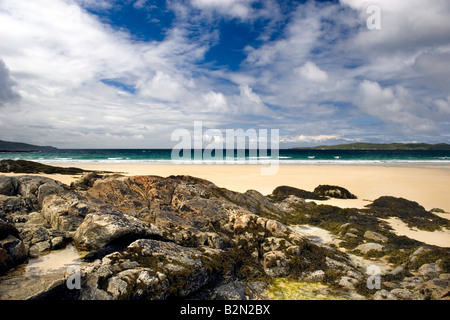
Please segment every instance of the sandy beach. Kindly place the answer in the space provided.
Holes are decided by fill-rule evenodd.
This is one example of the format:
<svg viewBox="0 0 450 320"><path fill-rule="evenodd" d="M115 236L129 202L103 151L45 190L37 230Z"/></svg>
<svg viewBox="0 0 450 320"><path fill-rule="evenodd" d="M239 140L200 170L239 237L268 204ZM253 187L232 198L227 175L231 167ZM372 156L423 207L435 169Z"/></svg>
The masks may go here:
<svg viewBox="0 0 450 320"><path fill-rule="evenodd" d="M315 202L343 207L356 208L362 208L381 196L386 195L400 197L417 202L428 210L435 208L440 208L447 212L450 212L450 166L387 166L375 165L371 166L335 165L281 165L276 175L261 175L261 165L186 165L95 163L54 163L50 165L69 167L73 166L88 170L93 170L117 172L126 175L156 175L166 177L172 175L189 175L209 180L217 185L234 191L243 192L250 189L256 190L265 195L270 194L277 186L286 185L312 191L320 184L337 185L346 188L359 198L354 200L336 199ZM391 224L400 234L404 234L422 241L450 248L450 231L432 233L428 232L415 230L410 232L404 226L398 224ZM54 174L46 176L67 184L77 180L80 176ZM441 213L439 216L449 219L450 213Z"/></svg>
<svg viewBox="0 0 450 320"><path fill-rule="evenodd" d="M250 189L256 190L265 195L269 194L277 187L281 185L287 185L311 191L320 184L337 185L346 188L359 198L352 200L331 199L325 202L315 201L343 207L352 207L361 208L377 198L386 195L401 197L418 202L428 210L438 207L450 213L450 166L388 166L374 165L370 166L348 165L280 165L277 173L273 175L261 175L261 169L269 166L257 165L185 165L110 163L50 163L50 165L68 167L77 167L87 170L109 171L121 173L125 175L156 175L166 177L172 175L189 175L209 180L217 185L234 191L243 192ZM77 180L79 176L52 174L47 176L67 184Z"/></svg>
<svg viewBox="0 0 450 320"><path fill-rule="evenodd" d="M280 165L276 175L261 175L260 168L269 166L255 165L185 165L98 163L76 163L64 164L52 163L56 166L73 166L82 168L86 170L100 170L118 172L128 175L157 175L165 177L172 175L190 175L206 179L221 187L240 192L244 192L250 189L256 190L265 195L269 194L277 187L281 185L287 185L311 191L320 184L337 185L346 188L359 198L354 200L331 199L327 203L339 206L362 208L378 197L386 195L401 197L418 202L428 210L438 207L449 213L450 209L450 166L426 166L420 167L375 165L371 166L345 165ZM55 179L67 184L79 178L78 176L50 175Z"/></svg>

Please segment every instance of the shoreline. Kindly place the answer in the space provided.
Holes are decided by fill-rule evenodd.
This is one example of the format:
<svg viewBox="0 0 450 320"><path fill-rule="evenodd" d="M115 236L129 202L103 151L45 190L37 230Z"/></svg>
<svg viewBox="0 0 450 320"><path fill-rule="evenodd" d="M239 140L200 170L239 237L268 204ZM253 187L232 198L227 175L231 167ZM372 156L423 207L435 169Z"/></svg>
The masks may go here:
<svg viewBox="0 0 450 320"><path fill-rule="evenodd" d="M375 165L280 165L276 174L272 175L261 175L260 169L268 165L196 165L113 163L75 163L45 163L50 165L66 167L77 167L85 170L108 171L128 176L145 175L154 175L164 177L175 175L188 175L205 179L220 187L243 193L251 189L255 190L264 195L271 194L276 187L286 185L309 191L313 191L320 184L336 185L345 188L357 196L357 199L331 199L322 201L314 200L306 200L320 204L325 204L345 208L353 208L362 209L376 199L382 196L391 196L404 198L418 203L428 210L439 208L446 212L450 212L450 183L450 165L428 166L415 166L405 165L401 166ZM390 224L398 234L406 235L414 239L443 247L450 247L450 230L446 230L431 232L409 229L398 223ZM38 174L29 174L45 176L69 185L79 179L82 175ZM433 213L443 218L450 219L450 213L438 213ZM3 175L16 176L23 174L7 173Z"/></svg>
<svg viewBox="0 0 450 320"><path fill-rule="evenodd" d="M45 164L63 167L77 167L85 170L108 171L129 176L140 175L155 175L166 177L173 175L190 175L208 180L220 187L239 192L244 192L250 189L256 190L264 195L270 194L277 186L286 185L310 191L321 184L337 185L347 189L358 197L358 199L332 199L325 201L314 201L319 204L328 204L344 207L362 208L381 196L391 196L400 197L417 202L428 210L440 208L450 213L450 183L450 165L441 164L437 165L420 165L416 163L392 164L351 165L329 164L280 164L277 173L272 175L261 175L261 168L270 168L270 165L247 164L155 164L127 162L123 163L73 162L45 162ZM80 177L79 175L41 174L69 185ZM21 175L9 173L5 175Z"/></svg>

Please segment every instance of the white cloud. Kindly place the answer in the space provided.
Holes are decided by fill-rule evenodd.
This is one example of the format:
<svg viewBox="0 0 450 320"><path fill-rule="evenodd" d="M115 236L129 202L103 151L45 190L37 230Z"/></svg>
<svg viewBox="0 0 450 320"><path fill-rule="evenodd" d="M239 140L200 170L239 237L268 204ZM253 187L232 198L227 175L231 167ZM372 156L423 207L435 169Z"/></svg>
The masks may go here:
<svg viewBox="0 0 450 320"><path fill-rule="evenodd" d="M280 137L280 142L283 143L322 143L335 140L352 141L354 141L354 139L343 138L341 135L333 134L329 134L331 135L306 135L288 136L284 136Z"/></svg>
<svg viewBox="0 0 450 320"><path fill-rule="evenodd" d="M314 62L308 61L302 66L294 69L294 73L298 74L306 80L309 80L315 82L325 82L328 80L328 76L326 72L320 69Z"/></svg>
<svg viewBox="0 0 450 320"><path fill-rule="evenodd" d="M397 130L408 132L414 131L419 132L431 132L437 129L433 122L430 119L433 113L425 105L415 101L413 97L409 91L401 86L382 88L379 83L371 81L365 80L360 83L359 91L355 102L364 112L381 120L389 124L394 124L398 125Z"/></svg>
<svg viewBox="0 0 450 320"><path fill-rule="evenodd" d="M300 142L315 141L345 137L352 138L352 132L396 136L400 134L434 134L448 125L450 80L448 74L450 48L449 19L450 6L447 1L436 0L432 5L427 1L370 1L381 6L382 29L372 31L365 28L366 13L363 1L347 0L332 4L310 1L299 5L281 18L280 8L284 3L264 0L256 7L251 0L195 0L191 2L168 0L166 5L176 16L162 41L137 42L125 29L117 30L82 8L105 11L121 7L118 1L67 0L41 1L0 0L0 56L5 64L0 70L0 102L9 99L12 90L21 97L16 109L4 104L0 118L2 129L13 141L15 136L46 140L43 144L71 147L82 147L86 144L102 146L110 140L121 146L167 146L172 128L200 119L213 128L229 125L278 127ZM220 19L253 27L256 19L269 20L265 28L257 40L243 50L247 57L236 72L223 67L210 68L203 60L209 49L220 41L221 34L215 29ZM145 10L151 5L148 0L131 1L135 8ZM118 86L104 84L105 78L118 82ZM369 128L362 121L382 123ZM133 90L129 92L120 88L120 83Z"/></svg>
<svg viewBox="0 0 450 320"><path fill-rule="evenodd" d="M206 93L203 97L205 101L205 104L202 109L209 112L215 112L226 113L228 110L228 104L227 99L224 95L223 93L219 92L209 91L211 92Z"/></svg>
<svg viewBox="0 0 450 320"><path fill-rule="evenodd" d="M386 0L361 1L355 0L341 0L341 3L359 11L361 20L364 24L369 15L366 10L369 5L377 5L381 11L381 30L370 30L363 28L357 37L352 40L354 47L358 47L367 54L377 55L381 52L392 54L398 52L408 52L413 53L425 48L436 46L440 46L444 43L450 44L450 21L448 18L450 11L450 2L446 0L435 0L431 2L426 0L400 0L396 1Z"/></svg>
<svg viewBox="0 0 450 320"><path fill-rule="evenodd" d="M153 78L150 81L142 83L138 83L139 94L145 97L151 97L159 100L171 102L177 102L186 94L186 90L180 82L184 79L174 79L169 75L161 71L157 71Z"/></svg>
<svg viewBox="0 0 450 320"><path fill-rule="evenodd" d="M197 8L204 10L211 10L218 11L220 14L238 18L245 19L249 16L251 9L251 4L255 0L192 0L192 5Z"/></svg>

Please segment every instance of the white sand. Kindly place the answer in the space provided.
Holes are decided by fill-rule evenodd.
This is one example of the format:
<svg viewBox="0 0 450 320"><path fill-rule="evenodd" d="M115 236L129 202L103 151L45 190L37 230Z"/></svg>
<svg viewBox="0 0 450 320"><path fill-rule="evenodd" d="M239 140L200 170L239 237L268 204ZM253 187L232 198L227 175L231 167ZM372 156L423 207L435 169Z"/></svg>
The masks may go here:
<svg viewBox="0 0 450 320"><path fill-rule="evenodd" d="M359 198L354 200L333 199L314 202L330 204L341 207L362 208L379 197L386 195L400 197L417 202L428 210L436 207L450 212L450 166L422 166L418 167L402 166L386 166L376 165L370 166L348 165L281 165L276 175L261 175L260 168L268 166L252 165L176 165L134 164L74 163L60 164L54 162L54 166L78 167L88 170L110 171L123 173L127 175L156 175L166 177L172 175L190 175L206 179L221 187L240 192L252 189L256 190L265 195L270 194L277 186L286 185L312 191L320 184L337 185L346 188ZM414 231L394 221L393 226L399 233L420 241L441 246L450 246L450 240L447 232L438 232ZM54 175L43 175L69 184L80 176ZM450 213L439 214L449 220Z"/></svg>
<svg viewBox="0 0 450 320"><path fill-rule="evenodd" d="M269 166L251 165L175 165L133 164L73 163L61 164L55 163L51 165L70 167L74 166L89 170L121 172L127 175L157 175L165 177L172 175L190 175L206 179L221 187L240 192L244 192L249 189L254 189L265 195L270 194L277 186L287 185L311 191L320 184L337 185L346 188L359 198L352 200L332 199L325 202L316 202L330 204L342 207L352 207L361 208L377 198L386 195L401 197L418 202L428 210L437 207L450 213L450 166L429 166L417 167L385 166L375 165L371 166L333 165L280 165L278 173L274 175L261 175L260 168ZM44 175L68 184L80 177L78 176L54 174L56 175Z"/></svg>
<svg viewBox="0 0 450 320"><path fill-rule="evenodd" d="M265 195L270 194L277 186L287 185L311 191L320 184L337 185L346 188L359 198L355 200L330 199L327 203L345 207L363 207L380 196L389 195L416 201L428 210L438 207L450 213L450 166L428 166L418 167L384 166L376 165L372 166L332 165L280 165L278 173L274 175L261 175L260 168L268 166L252 165L165 165L143 164L112 164L90 163L71 163L64 165L80 167L84 169L122 172L128 175L157 175L165 177L172 175L190 175L206 179L221 187L236 191L243 192L249 189L254 189ZM71 176L54 176L54 178L69 181L76 180Z"/></svg>
<svg viewBox="0 0 450 320"><path fill-rule="evenodd" d="M387 219L382 219L385 221L392 227L397 235L403 236L432 245L443 247L450 247L450 230L446 229L439 231L428 231L420 230L416 228L409 228L408 225L399 219L394 217Z"/></svg>

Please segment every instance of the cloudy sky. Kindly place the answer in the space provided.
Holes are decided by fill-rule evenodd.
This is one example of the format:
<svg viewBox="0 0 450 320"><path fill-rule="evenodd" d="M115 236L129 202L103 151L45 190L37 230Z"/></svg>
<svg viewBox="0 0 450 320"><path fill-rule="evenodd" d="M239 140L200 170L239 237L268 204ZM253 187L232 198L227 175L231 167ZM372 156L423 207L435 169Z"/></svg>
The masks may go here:
<svg viewBox="0 0 450 320"><path fill-rule="evenodd" d="M0 139L67 148L171 148L177 143L170 140L174 129L192 129L195 121L202 121L204 128L231 129L280 129L281 147L342 143L358 141L377 142L450 142L450 0L348 0L332 1L216 0L0 0ZM368 10L375 5L379 12Z"/></svg>

